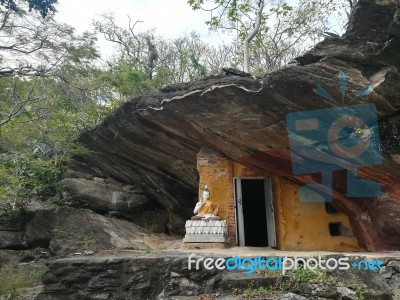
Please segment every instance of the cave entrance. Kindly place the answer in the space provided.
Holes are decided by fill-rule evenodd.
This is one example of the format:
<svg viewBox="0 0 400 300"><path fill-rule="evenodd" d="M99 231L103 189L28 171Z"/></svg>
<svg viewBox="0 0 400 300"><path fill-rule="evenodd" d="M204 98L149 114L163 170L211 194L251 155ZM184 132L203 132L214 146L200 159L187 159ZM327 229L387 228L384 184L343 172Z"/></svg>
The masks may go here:
<svg viewBox="0 0 400 300"><path fill-rule="evenodd" d="M235 205L237 236L237 245L242 246L265 247L276 247L276 238L274 212L273 206L271 180L268 178L252 178L234 177L235 197Z"/></svg>

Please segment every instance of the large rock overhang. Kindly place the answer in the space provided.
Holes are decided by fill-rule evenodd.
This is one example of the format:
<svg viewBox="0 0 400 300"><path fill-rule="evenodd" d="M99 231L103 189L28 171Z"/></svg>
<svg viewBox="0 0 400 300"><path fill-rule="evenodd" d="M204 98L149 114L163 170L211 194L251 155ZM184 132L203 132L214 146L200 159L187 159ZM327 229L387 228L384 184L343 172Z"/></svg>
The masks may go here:
<svg viewBox="0 0 400 300"><path fill-rule="evenodd" d="M297 59L299 63L258 78L238 76L230 73L210 77L197 81L168 87L156 92L147 94L127 102L95 129L84 132L79 140L95 153L89 157L75 158L77 162L84 161L86 168L105 174L123 183L139 185L144 189L149 197L158 202L170 213L170 230L182 226L185 219L191 215L191 210L196 200L198 177L196 169L196 156L202 146L214 148L233 160L249 167L287 178L301 184L320 181L320 175L294 176L292 172L288 137L285 118L289 112L298 112L332 107L336 105L318 96L314 91L317 85L323 86L332 96L339 98L337 73L344 72L349 74L348 95L354 95L370 81L374 87L373 92L356 100L351 104L374 103L377 109L381 142L384 159L383 165L360 169L359 176L377 181L382 185L382 193L378 199L346 198L345 193L346 179L340 171L334 174L334 202L349 218L360 246L368 250L392 250L400 248L400 65L400 10L394 1L360 0L353 13L348 31L343 37L326 39L305 55Z"/></svg>

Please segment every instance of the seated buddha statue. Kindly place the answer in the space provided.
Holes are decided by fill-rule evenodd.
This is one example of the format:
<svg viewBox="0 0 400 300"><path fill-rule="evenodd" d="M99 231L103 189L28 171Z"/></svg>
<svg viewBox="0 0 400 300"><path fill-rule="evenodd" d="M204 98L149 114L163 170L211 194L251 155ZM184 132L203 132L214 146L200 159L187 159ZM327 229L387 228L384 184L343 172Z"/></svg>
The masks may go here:
<svg viewBox="0 0 400 300"><path fill-rule="evenodd" d="M196 214L191 220L210 219L219 220L218 214L219 210L218 206L210 200L210 192L207 186L206 186L200 199L196 204L195 208L194 209L194 214Z"/></svg>

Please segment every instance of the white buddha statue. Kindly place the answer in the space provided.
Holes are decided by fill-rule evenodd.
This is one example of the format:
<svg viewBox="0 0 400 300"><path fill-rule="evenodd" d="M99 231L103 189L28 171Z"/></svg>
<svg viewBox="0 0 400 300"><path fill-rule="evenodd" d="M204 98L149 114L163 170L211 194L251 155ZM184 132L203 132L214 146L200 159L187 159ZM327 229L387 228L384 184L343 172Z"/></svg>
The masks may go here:
<svg viewBox="0 0 400 300"><path fill-rule="evenodd" d="M197 219L220 219L218 216L219 209L217 205L210 200L210 192L207 186L206 186L203 192L202 196L196 204L196 205L193 212L197 215L192 218L192 219L196 220Z"/></svg>

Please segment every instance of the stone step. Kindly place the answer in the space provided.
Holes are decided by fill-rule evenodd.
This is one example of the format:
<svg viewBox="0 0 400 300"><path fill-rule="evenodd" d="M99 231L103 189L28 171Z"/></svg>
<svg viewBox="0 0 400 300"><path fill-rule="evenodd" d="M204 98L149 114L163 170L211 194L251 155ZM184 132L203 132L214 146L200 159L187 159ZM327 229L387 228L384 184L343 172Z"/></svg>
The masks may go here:
<svg viewBox="0 0 400 300"><path fill-rule="evenodd" d="M236 290L242 290L246 289L250 287L256 289L261 287L268 288L274 287L279 277L269 276L265 274L258 274L254 273L249 275L247 275L243 272L236 271L232 271L227 273L223 278L221 282L221 292L224 294L229 294Z"/></svg>
<svg viewBox="0 0 400 300"><path fill-rule="evenodd" d="M200 298L200 296L171 296L171 297L163 299L161 300L199 300ZM243 299L239 296L220 296L222 297L218 297L214 300L239 300Z"/></svg>

